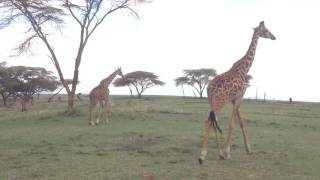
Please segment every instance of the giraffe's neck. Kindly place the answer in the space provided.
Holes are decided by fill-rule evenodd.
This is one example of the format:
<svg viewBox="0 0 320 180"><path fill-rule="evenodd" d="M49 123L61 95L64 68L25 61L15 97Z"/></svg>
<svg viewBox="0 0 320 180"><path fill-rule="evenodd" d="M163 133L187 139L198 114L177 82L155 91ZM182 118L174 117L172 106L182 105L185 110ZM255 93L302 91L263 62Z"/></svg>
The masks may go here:
<svg viewBox="0 0 320 180"><path fill-rule="evenodd" d="M100 84L101 85L102 85L106 88L110 85L114 78L118 75L119 71L120 70L117 70L111 74L106 78L101 81Z"/></svg>
<svg viewBox="0 0 320 180"><path fill-rule="evenodd" d="M250 44L249 48L247 52L243 58L242 58L233 65L232 68L233 71L236 71L244 75L246 75L250 69L251 66L254 59L257 45L259 37L257 33L257 31L256 30L253 34L251 43Z"/></svg>

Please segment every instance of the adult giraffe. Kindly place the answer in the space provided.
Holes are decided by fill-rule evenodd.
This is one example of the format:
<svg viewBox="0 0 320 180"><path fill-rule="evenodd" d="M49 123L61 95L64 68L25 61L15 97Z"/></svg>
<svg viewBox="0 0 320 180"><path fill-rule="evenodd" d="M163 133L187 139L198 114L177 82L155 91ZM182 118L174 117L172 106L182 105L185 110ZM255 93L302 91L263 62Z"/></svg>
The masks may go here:
<svg viewBox="0 0 320 180"><path fill-rule="evenodd" d="M242 101L246 88L246 76L253 62L256 50L258 40L260 37L275 40L275 36L266 28L263 21L254 29L251 43L247 52L241 59L234 63L230 70L224 73L217 76L208 83L207 91L208 95L208 99L211 109L211 111L208 118L205 122L205 134L203 146L199 159L198 158L200 165L204 161L207 154L207 150L209 137L210 128L212 125L216 135L216 142L218 150L219 156L222 159L230 159L230 149L232 141L232 131L234 128L234 119L235 115L239 120L239 123L242 131L244 142L247 154L251 153L250 145L248 141L247 132L244 124L244 120L241 116L240 111L240 105ZM221 143L221 134L222 132L218 124L217 119L218 115L221 111L227 102L231 102L233 106L233 110L229 122L228 131L227 144L224 151L222 150Z"/></svg>
<svg viewBox="0 0 320 180"><path fill-rule="evenodd" d="M93 112L95 108L95 107L98 103L100 104L98 118L97 116L96 124L100 124L99 123L101 116L102 112L106 117L106 123L108 123L108 118L106 114L107 109L107 105L109 97L109 88L108 88L110 84L117 75L123 76L121 69L122 68L119 68L106 78L100 81L100 84L92 89L89 95L90 100L89 109L89 125L94 125L93 118Z"/></svg>

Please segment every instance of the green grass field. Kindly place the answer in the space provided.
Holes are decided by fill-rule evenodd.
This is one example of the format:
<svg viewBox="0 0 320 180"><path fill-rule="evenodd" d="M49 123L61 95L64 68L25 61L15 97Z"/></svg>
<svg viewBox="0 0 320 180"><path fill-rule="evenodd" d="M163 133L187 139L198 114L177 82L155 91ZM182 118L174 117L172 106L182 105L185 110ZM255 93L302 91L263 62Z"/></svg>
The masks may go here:
<svg viewBox="0 0 320 180"><path fill-rule="evenodd" d="M285 102L244 102L241 109L246 120L250 143L253 151L253 155L246 155L240 129L237 123L234 134L231 160L219 160L214 139L214 133L211 134L207 159L201 167L198 163L197 159L201 150L204 132L204 120L208 117L209 107L206 99L199 99L175 97L149 96L143 99L135 99L119 96L113 96L109 125L103 123L98 126L88 127L87 99L76 102L77 112L71 116L64 115L66 103L57 102L45 103L45 98L29 108L28 112L20 112L15 108L0 108L0 180L114 180L142 180L144 172L152 173L156 180L217 180L249 179L266 180L274 179L301 180L318 180L320 176L320 104L304 103L289 104ZM219 118L223 133L223 142L225 143L228 119L230 115L231 106L227 106Z"/></svg>

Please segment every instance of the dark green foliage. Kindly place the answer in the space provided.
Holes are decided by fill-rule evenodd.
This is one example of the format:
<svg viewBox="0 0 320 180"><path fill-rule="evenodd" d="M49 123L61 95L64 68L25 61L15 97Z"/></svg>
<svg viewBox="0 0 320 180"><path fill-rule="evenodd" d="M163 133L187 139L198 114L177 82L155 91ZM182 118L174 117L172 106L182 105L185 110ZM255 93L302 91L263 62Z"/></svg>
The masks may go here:
<svg viewBox="0 0 320 180"><path fill-rule="evenodd" d="M52 75L52 72L40 67L13 66L9 67L1 66L0 69L0 93L4 102L5 107L6 105L6 99L10 96L14 96L19 97L22 101L22 106L26 102L30 100L33 95L42 92L49 91L53 91L57 88L59 83L56 77ZM23 106L23 110L25 110Z"/></svg>
<svg viewBox="0 0 320 180"><path fill-rule="evenodd" d="M7 99L14 94L15 90L14 92L13 86L14 88L17 84L17 81L10 77L14 75L14 72L8 70L8 69L6 66L6 62L1 62L0 65L0 93L2 97L4 107L5 106L7 106Z"/></svg>

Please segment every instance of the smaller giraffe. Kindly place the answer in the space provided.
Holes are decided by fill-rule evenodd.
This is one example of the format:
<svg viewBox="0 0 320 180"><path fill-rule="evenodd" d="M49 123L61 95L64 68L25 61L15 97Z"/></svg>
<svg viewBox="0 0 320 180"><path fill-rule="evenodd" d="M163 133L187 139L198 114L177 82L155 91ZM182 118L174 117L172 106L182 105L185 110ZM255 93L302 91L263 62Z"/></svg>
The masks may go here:
<svg viewBox="0 0 320 180"><path fill-rule="evenodd" d="M119 68L106 78L100 81L100 84L92 89L89 95L90 102L89 107L89 125L98 125L102 114L104 115L106 120L106 124L110 121L108 120L107 111L108 113L107 105L109 98L109 86L113 80L117 75L123 76L121 68ZM93 121L93 112L95 108L98 103L100 103L99 104L98 116L95 124Z"/></svg>

